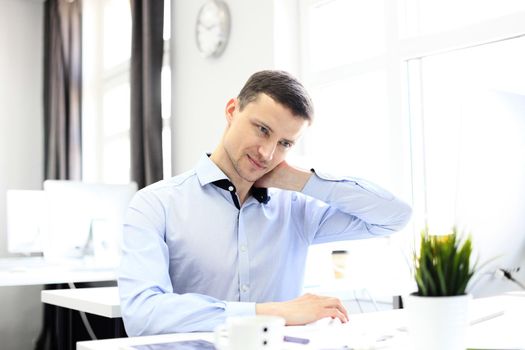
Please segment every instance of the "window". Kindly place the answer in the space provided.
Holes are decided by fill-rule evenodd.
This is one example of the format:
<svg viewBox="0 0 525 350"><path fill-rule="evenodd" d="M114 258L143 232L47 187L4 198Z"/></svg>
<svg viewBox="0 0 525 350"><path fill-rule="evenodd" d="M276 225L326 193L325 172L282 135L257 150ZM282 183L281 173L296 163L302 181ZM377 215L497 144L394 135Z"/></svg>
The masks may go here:
<svg viewBox="0 0 525 350"><path fill-rule="evenodd" d="M333 249L346 249L359 255L377 256L378 247L390 245L401 249L407 257L421 229L428 223L438 230L451 227L460 218L471 222L481 240L495 229L484 204L465 198L476 198L476 187L497 178L508 178L514 184L486 194L506 204L496 211L508 219L517 210L524 210L516 200L525 184L516 179L525 178L523 146L523 118L524 72L522 65L525 47L525 4L521 1L462 0L458 1L404 0L301 0L302 50L301 73L316 105L317 120L305 140L303 149L313 163L337 172L368 178L391 190L414 204L413 226L406 229L407 234L363 246L361 242L351 242L317 248L312 251L313 266L325 266L318 259L328 259L328 252ZM482 256L495 252L494 247L502 248L506 244L492 239L478 246ZM525 229L516 216L504 229L519 237L521 247L525 238L517 233L518 228ZM507 246L509 264L515 263L519 252ZM384 276L367 273L363 283L373 285L375 280ZM312 280L319 280L321 272L313 268L309 273ZM366 268L370 262L359 260L357 264ZM496 167L487 168L487 159ZM498 138L488 144L489 136ZM511 158L498 157L502 152Z"/></svg>
<svg viewBox="0 0 525 350"><path fill-rule="evenodd" d="M303 0L301 4L303 43L301 68L303 80L311 94L315 104L316 118L304 141L304 156L315 166L335 173L364 178L379 184L410 201L411 194L408 121L401 111L401 100L402 70L397 54L397 37L392 34L397 32L397 9L394 2L379 0L339 0L323 1ZM311 247L305 284L337 284L327 266L332 250L348 250L351 272L345 288L375 288L376 295L392 295L402 280L408 281L408 267L399 248L406 246L403 236L365 241L341 242Z"/></svg>
<svg viewBox="0 0 525 350"><path fill-rule="evenodd" d="M458 49L408 60L408 77L414 87L409 97L413 129L414 149L414 175L424 181L414 183L415 203L418 210L417 219L436 233L447 233L453 224L473 234L475 252L481 262L491 262L486 268L485 278L480 278L472 292L477 296L484 296L508 291L509 286L492 278L490 273L498 268L515 269L523 264L523 248L525 244L525 226L523 197L525 193L525 69L522 63L525 58L525 36L514 36L481 45L471 45Z"/></svg>
<svg viewBox="0 0 525 350"><path fill-rule="evenodd" d="M83 37L84 88L83 103L83 180L92 182L115 183L126 183L130 181L130 87L131 19L130 4L128 0L95 0L84 2ZM171 82L169 62L170 14L170 2L165 0L164 35L164 67L162 73L163 162L165 178L171 176L171 137L170 130L171 108Z"/></svg>

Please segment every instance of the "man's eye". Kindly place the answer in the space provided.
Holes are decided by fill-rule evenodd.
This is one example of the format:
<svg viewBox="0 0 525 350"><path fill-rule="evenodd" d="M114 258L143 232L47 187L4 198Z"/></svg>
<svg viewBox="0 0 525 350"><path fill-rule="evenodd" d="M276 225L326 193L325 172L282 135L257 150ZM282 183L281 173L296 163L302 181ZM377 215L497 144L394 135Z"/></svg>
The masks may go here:
<svg viewBox="0 0 525 350"><path fill-rule="evenodd" d="M292 143L291 143L287 141L282 141L280 142L282 146L286 148L290 148L292 147Z"/></svg>
<svg viewBox="0 0 525 350"><path fill-rule="evenodd" d="M266 135L269 134L269 130L267 128L263 126L260 126L258 127L260 132Z"/></svg>

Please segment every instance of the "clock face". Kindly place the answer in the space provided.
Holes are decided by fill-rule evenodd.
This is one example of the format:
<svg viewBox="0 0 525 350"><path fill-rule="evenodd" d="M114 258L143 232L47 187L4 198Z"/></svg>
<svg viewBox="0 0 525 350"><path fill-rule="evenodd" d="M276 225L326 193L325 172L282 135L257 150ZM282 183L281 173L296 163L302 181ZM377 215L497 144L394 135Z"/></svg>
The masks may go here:
<svg viewBox="0 0 525 350"><path fill-rule="evenodd" d="M196 36L197 46L200 52L206 57L217 57L223 52L228 40L230 25L230 18L228 8L226 4L219 0L210 0L202 6L197 16L196 31Z"/></svg>

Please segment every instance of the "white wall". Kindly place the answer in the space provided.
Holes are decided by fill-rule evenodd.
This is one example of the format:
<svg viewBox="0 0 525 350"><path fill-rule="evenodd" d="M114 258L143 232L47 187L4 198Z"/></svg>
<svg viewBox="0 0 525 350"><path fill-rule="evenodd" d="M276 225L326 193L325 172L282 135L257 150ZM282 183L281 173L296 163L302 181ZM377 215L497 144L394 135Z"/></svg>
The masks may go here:
<svg viewBox="0 0 525 350"><path fill-rule="evenodd" d="M43 151L42 104L42 49L43 3L29 0L0 0L0 257L7 257L6 232L6 190L10 188L17 189L40 189L43 177L42 155ZM40 329L41 321L40 285L30 287L0 287L0 348L4 350L30 349Z"/></svg>
<svg viewBox="0 0 525 350"><path fill-rule="evenodd" d="M296 72L298 44L290 35L280 35L285 29L297 28L297 13L291 10L297 8L295 0L227 0L231 15L231 33L229 42L223 54L218 58L203 58L198 51L195 40L195 24L198 11L205 0L172 0L172 96L173 174L177 174L193 167L203 152L207 151L211 152L220 139L225 126L224 109L229 99L236 96L249 76L257 70L278 68Z"/></svg>

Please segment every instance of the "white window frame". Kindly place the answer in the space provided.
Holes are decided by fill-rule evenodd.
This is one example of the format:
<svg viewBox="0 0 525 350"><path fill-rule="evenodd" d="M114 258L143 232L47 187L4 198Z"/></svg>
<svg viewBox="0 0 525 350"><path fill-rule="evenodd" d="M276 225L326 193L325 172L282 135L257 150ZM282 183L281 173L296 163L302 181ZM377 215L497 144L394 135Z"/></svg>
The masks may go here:
<svg viewBox="0 0 525 350"><path fill-rule="evenodd" d="M84 181L95 182L104 182L104 143L120 138L130 139L130 130L128 129L105 138L103 132L103 105L105 93L113 87L130 81L131 58L107 70L104 69L103 25L104 5L107 0L91 0L88 5L90 14L95 20L95 38L88 49L93 50L91 56L94 61L93 72L86 77L83 88L83 128L90 130L83 134L83 167L82 176ZM163 143L163 149L164 177L171 177L171 139ZM164 39L163 67L170 67L170 38ZM171 135L171 110L164 109L170 111L168 116L162 116L162 130ZM170 2L166 1L164 10L168 12L165 18L169 20L171 16ZM129 182L132 177L129 173L129 178L123 181ZM170 147L165 147L167 143Z"/></svg>
<svg viewBox="0 0 525 350"><path fill-rule="evenodd" d="M399 59L405 63L405 71L407 73L408 61L411 66L412 72L420 70L421 59L441 53L504 41L525 35L525 11L493 19L491 19L459 29L456 29L442 33L404 39L399 41ZM416 74L410 77L410 81L406 81L404 89L406 99L410 96L410 104L407 100L404 113L410 117L411 137L411 149L413 200L413 219L414 227L419 228L425 227L427 223L425 187L425 169L423 129L423 108L420 103L421 99L421 74Z"/></svg>

